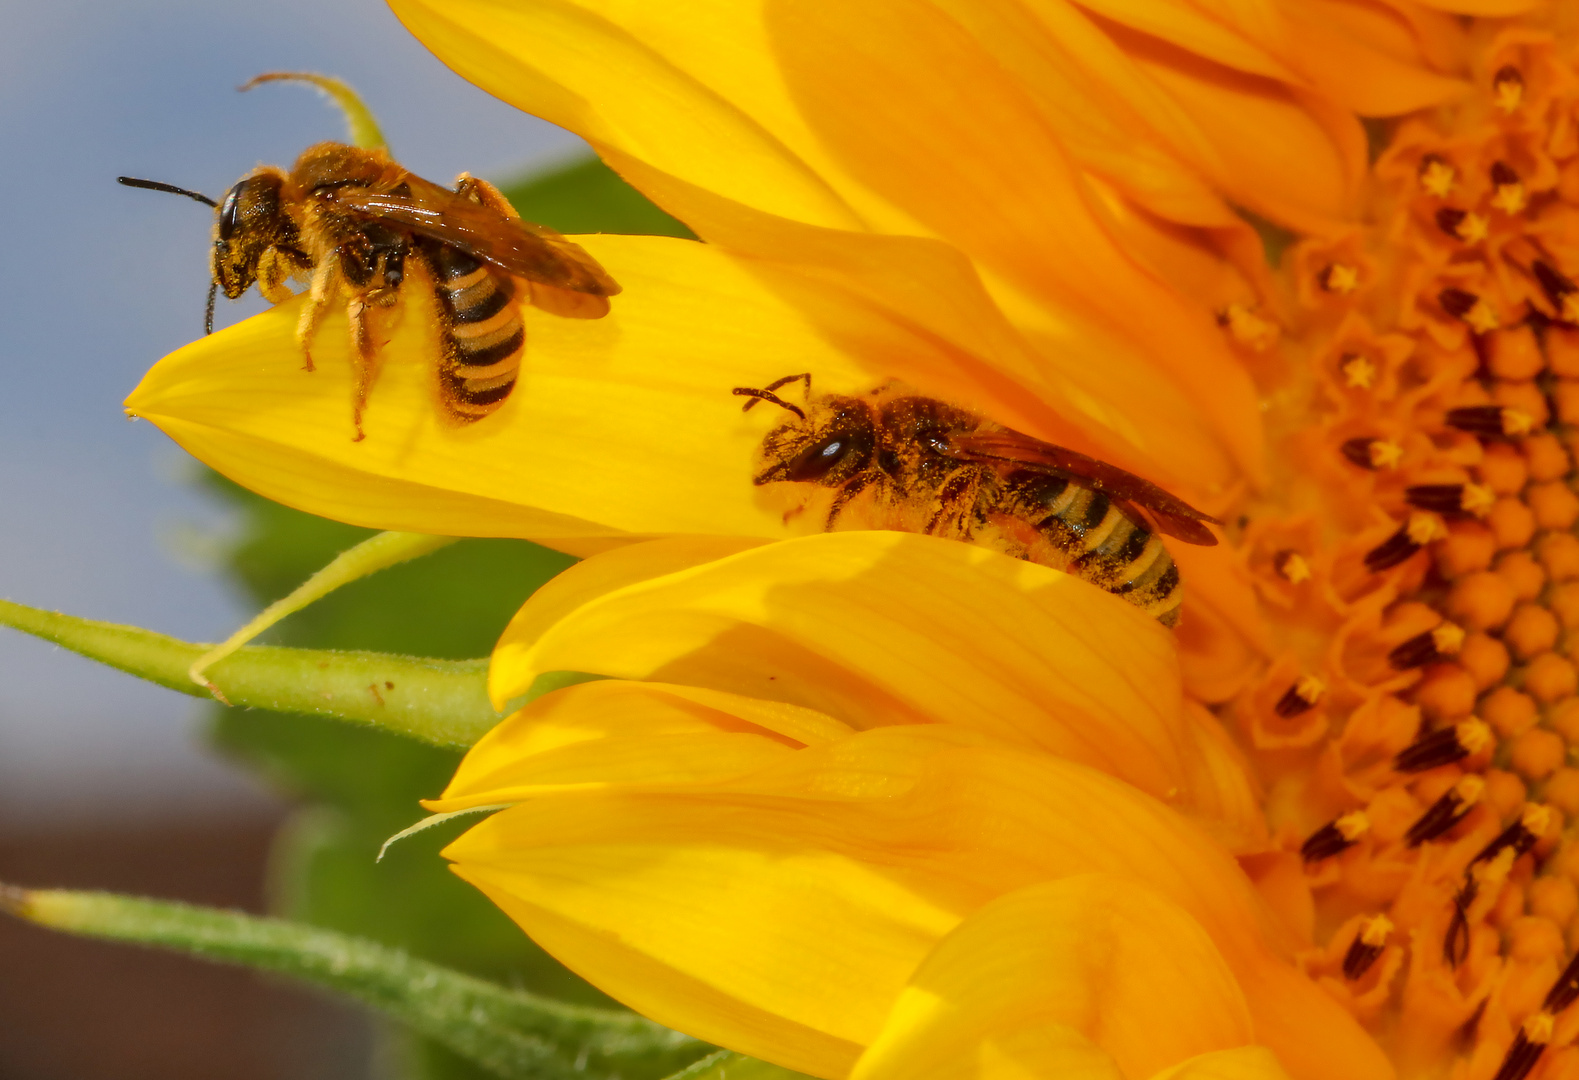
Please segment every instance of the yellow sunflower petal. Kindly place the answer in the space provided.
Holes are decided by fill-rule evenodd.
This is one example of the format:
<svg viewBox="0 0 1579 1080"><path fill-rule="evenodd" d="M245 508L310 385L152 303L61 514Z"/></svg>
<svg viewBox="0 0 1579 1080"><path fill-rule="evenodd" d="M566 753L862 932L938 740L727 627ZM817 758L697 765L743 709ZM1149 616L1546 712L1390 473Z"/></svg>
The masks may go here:
<svg viewBox="0 0 1579 1080"><path fill-rule="evenodd" d="M580 786L618 784L684 784L752 771L787 750L847 736L851 729L826 715L788 704L758 700L695 687L611 681L577 685L544 696L495 727L468 753L440 799L423 802L436 813L511 802Z"/></svg>
<svg viewBox="0 0 1579 1080"><path fill-rule="evenodd" d="M1077 305L1050 306L1009 287L988 294L971 263L950 245L917 237L848 233L812 227L757 212L649 168L639 161L606 155L644 191L679 211L708 240L755 260L760 277L807 309L825 336L863 358L875 373L892 375L929 393L959 402L1016 429L1085 451L1157 480L1219 489L1241 474L1260 475L1262 426L1254 419L1255 393L1244 368L1228 354L1216 326L1118 254L1099 230L1081 234L1082 259L1100 264L1105 250L1115 274L1128 276L1132 292L1102 290L1086 280L1093 297L1113 306L1111 323ZM828 292L864 301L860 306L824 299ZM1120 299L1134 297L1120 319Z"/></svg>
<svg viewBox="0 0 1579 1080"><path fill-rule="evenodd" d="M1078 1030L1031 1012L1002 1025L1007 1028L969 1043L959 1042L942 1047L929 1044L924 1047L925 1056L887 1055L870 1064L871 1053L864 1055L850 1076L864 1080L1044 1080L1053 1076L1062 1080L1123 1080L1124 1075L1110 1056Z"/></svg>
<svg viewBox="0 0 1579 1080"><path fill-rule="evenodd" d="M809 266L878 301L883 311L971 354L934 359L937 344L924 339L875 357L875 369L978 408L1007 424L1122 459L1099 429L1124 411L1121 398L1095 402L1090 368L1135 372L1128 385L1143 384L1160 364L1187 395L1176 407L1151 409L1131 431L1151 436L1142 449L1181 474L1221 483L1225 462L1182 426L1193 411L1205 414L1214 437L1253 475L1260 466L1251 388L1210 325L1118 252L1081 193L1081 181L1022 94L979 48L967 47L958 59L981 68L982 79L950 78L948 92L925 72L950 69L956 58L922 55L938 41L939 13L900 2L886 17L894 31L877 57L840 58L834 47L855 48L867 35L865 7L699 4L678 16L639 4L600 5L595 13L575 4L439 5L397 0L396 14L450 65L489 90L583 134L626 177L708 239L759 259ZM950 240L1021 281L1074 324L1040 357L1006 335L971 270L948 267L919 239L938 226L939 217ZM789 156L784 192L798 191L800 168L812 169L862 210L860 223L805 209L799 196L776 191L773 179L732 166L742 151L757 161ZM736 147L734 114L698 129L695 116L712 116L724 100L777 137L773 154L757 154L755 136ZM655 129L676 130L660 143L602 118L622 116L633 97ZM908 233L907 239L794 229L797 224ZM661 91L625 89L627 77L650 78L649 64L662 66ZM953 93L981 94L982 110L961 110ZM1081 320L1108 327L1082 350ZM864 127L841 138L818 125L854 122ZM873 176L848 177L874 167L901 187L891 192ZM802 46L812 54L809 70L782 53ZM811 24L839 18L837 42ZM610 63L639 41L642 59ZM916 218L915 195L926 199L925 222ZM851 327L834 325L827 332L848 341ZM1016 184L1017 198L1004 197L1003 183Z"/></svg>
<svg viewBox="0 0 1579 1080"><path fill-rule="evenodd" d="M445 851L460 875L482 888L543 945L570 966L637 1010L703 1038L822 1076L844 1075L861 1047L874 1041L905 981L944 935L997 895L1076 873L1106 873L1143 884L1182 908L1206 931L1246 995L1258 1040L1271 1047L1299 1080L1383 1080L1389 1068L1374 1044L1343 1010L1269 948L1276 935L1247 880L1221 849L1154 800L1091 769L1044 754L1007 747L977 733L939 725L887 728L778 756L750 775L655 791L619 787L544 796L497 814L468 832Z"/></svg>
<svg viewBox="0 0 1579 1080"><path fill-rule="evenodd" d="M794 109L758 77L762 54L741 46L754 38L755 12L747 5L697 3L680 8L624 3L597 6L542 0L505 4L476 0L392 0L390 7L412 33L460 76L501 98L582 136L598 149L619 149L675 176L698 182L774 214L833 227L861 227L859 216L827 185L820 162L803 160L816 152L808 139L791 149L782 137ZM682 39L708 51L704 61L719 61L726 75L715 86L686 69L697 60L675 46Z"/></svg>
<svg viewBox="0 0 1579 1080"><path fill-rule="evenodd" d="M1208 1053L1155 1074L1150 1080L1287 1080L1288 1074L1272 1051L1260 1046L1248 1046Z"/></svg>
<svg viewBox="0 0 1579 1080"><path fill-rule="evenodd" d="M582 606L532 640L517 639L514 624L496 648L490 682L495 699L514 697L544 670L577 670L619 677L697 684L808 706L863 728L898 723L948 722L997 734L1105 769L1161 797L1184 785L1191 750L1182 734L1180 685L1173 644L1167 631L1137 609L1069 575L956 542L899 533L854 532L819 535L757 548L706 565L618 589Z"/></svg>
<svg viewBox="0 0 1579 1080"><path fill-rule="evenodd" d="M962 1078L987 1074L973 1069L982 1044L1050 1024L1075 1029L1113 1058L1123 1076L1144 1077L1204 1053L1243 1046L1253 1040L1253 1026L1243 994L1211 939L1185 911L1130 880L1097 875L1078 875L1012 892L979 909L945 937L914 973L894 1005L883 1030L851 1074L851 1080L897 1080L901 1078Z"/></svg>
<svg viewBox="0 0 1579 1080"><path fill-rule="evenodd" d="M350 369L343 316L327 319L314 346L317 371L305 372L294 338L295 301L179 350L154 367L127 401L128 410L156 423L195 456L253 490L299 508L372 527L458 535L530 537L578 553L599 539L682 532L774 537L784 532L780 518L757 505L750 470L764 420L744 415L730 390L810 368L830 387L866 388L872 380L819 334L793 304L775 295L732 259L700 243L651 237L592 236L577 238L626 287L607 318L589 322L527 312L527 353L520 385L500 413L459 429L441 419L433 387L436 330L430 313L413 297L404 306L365 413L366 440L352 442Z"/></svg>

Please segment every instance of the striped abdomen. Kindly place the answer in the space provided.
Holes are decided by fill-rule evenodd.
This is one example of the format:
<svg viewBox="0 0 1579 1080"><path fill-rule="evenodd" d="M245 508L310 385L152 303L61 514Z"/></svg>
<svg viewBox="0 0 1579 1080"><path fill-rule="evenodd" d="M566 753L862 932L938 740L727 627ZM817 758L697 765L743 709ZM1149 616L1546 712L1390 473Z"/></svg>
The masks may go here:
<svg viewBox="0 0 1579 1080"><path fill-rule="evenodd" d="M500 408L516 383L524 347L524 326L512 278L452 246L429 242L426 249L434 269L436 292L443 318L441 329L446 353L439 372L442 395L447 406L461 420L476 420Z"/></svg>
<svg viewBox="0 0 1579 1080"><path fill-rule="evenodd" d="M1033 490L1037 529L1070 559L1069 571L1088 581L1127 600L1170 627L1179 621L1182 591L1178 569L1158 536L1124 512L1105 494L1056 477L1041 475L1032 479L1021 474L1019 487Z"/></svg>

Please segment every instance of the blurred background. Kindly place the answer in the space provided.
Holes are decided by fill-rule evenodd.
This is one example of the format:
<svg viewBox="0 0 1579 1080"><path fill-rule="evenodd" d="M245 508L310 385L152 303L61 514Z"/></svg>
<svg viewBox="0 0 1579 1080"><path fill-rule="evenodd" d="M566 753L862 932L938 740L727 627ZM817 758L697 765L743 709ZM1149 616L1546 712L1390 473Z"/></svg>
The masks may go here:
<svg viewBox="0 0 1579 1080"><path fill-rule="evenodd" d="M417 173L446 183L462 169L505 183L525 215L565 231L685 232L588 157L579 139L493 100L443 68L374 0L272 0L267 4L197 0L68 0L44 6L4 0L0 41L0 206L7 251L0 261L0 597L92 618L136 624L191 640L216 640L367 533L269 505L207 474L149 425L126 421L119 402L156 359L200 334L212 212L182 198L118 187L118 173L159 179L218 196L259 161L287 165L311 142L344 136L342 118L307 86L275 83L241 95L233 88L264 70L308 70L345 77L374 109L398 160ZM321 721L220 710L98 666L14 632L0 630L0 879L26 885L105 888L285 914L370 936L491 977L585 1001L596 999L444 870L435 852L457 829L435 829L373 865L379 842L420 815L414 799L441 789L454 755ZM461 1062L374 1025L358 1011L254 975L167 956L60 938L0 920L0 1076L8 1080L142 1080L473 1076ZM467 542L353 587L285 624L273 639L294 644L367 648L456 657L482 655L529 591L571 561L526 543ZM221 327L262 308L253 296L218 310Z"/></svg>

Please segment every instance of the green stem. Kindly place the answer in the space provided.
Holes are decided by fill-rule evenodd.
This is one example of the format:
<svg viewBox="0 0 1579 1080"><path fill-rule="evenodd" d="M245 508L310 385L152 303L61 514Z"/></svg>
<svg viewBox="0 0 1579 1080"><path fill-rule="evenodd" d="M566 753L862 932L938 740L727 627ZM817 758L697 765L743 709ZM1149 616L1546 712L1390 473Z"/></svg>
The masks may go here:
<svg viewBox="0 0 1579 1080"><path fill-rule="evenodd" d="M487 659L448 661L369 652L248 646L214 664L206 674L230 703L239 706L330 717L370 725L442 746L468 747L500 720L486 693ZM191 681L187 671L211 646L190 643L143 629L49 612L0 600L0 623L55 643L80 654L182 693L208 698L208 692Z"/></svg>
<svg viewBox="0 0 1579 1080"><path fill-rule="evenodd" d="M394 1017L501 1076L515 1080L586 1080L590 1077L665 1075L685 1067L708 1049L705 1045L631 1013L570 1005L503 987L414 957L371 941L282 920L254 917L235 912L101 893L54 890L25 890L0 885L0 908L32 922L73 934L165 948L297 978L349 996Z"/></svg>
<svg viewBox="0 0 1579 1080"><path fill-rule="evenodd" d="M665 1078L665 1080L811 1080L806 1075L775 1065L730 1051L720 1050Z"/></svg>

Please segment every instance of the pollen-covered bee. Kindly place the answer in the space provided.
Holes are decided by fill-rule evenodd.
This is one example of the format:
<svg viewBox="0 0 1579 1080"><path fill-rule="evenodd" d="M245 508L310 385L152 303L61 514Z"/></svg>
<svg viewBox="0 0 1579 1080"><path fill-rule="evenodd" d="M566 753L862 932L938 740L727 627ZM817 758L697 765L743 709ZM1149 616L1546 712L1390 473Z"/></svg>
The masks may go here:
<svg viewBox="0 0 1579 1080"><path fill-rule="evenodd" d="M1213 545L1218 541L1204 523L1218 522L1148 481L1083 454L1015 432L942 401L883 388L864 396L811 395L809 374L781 378L763 388L736 387L732 393L750 398L745 409L765 400L794 415L763 438L754 484L800 484L786 518L816 507L828 531L840 526L908 531L980 543L1012 555L1070 572L1128 601L1170 627L1179 623L1182 594L1178 568L1140 509L1148 511L1160 532L1192 544ZM808 397L804 408L783 399L774 391L803 379Z"/></svg>
<svg viewBox="0 0 1579 1080"><path fill-rule="evenodd" d="M356 375L354 414L360 440L360 415L378 366L370 313L396 304L402 284L413 269L435 295L442 349L437 365L438 398L445 412L459 422L475 421L501 407L515 385L524 349L523 302L567 318L600 318L621 288L584 249L551 229L525 222L495 187L463 172L453 191L412 174L391 159L387 152L326 141L306 149L290 171L262 165L236 183L220 204L198 193L159 182L120 177L120 183L185 195L217 208L206 329L211 333L215 289L236 300L255 282L264 297L276 304L295 296L286 283L297 278L310 286L295 334L312 371L311 347L318 325L336 302L346 303Z"/></svg>

